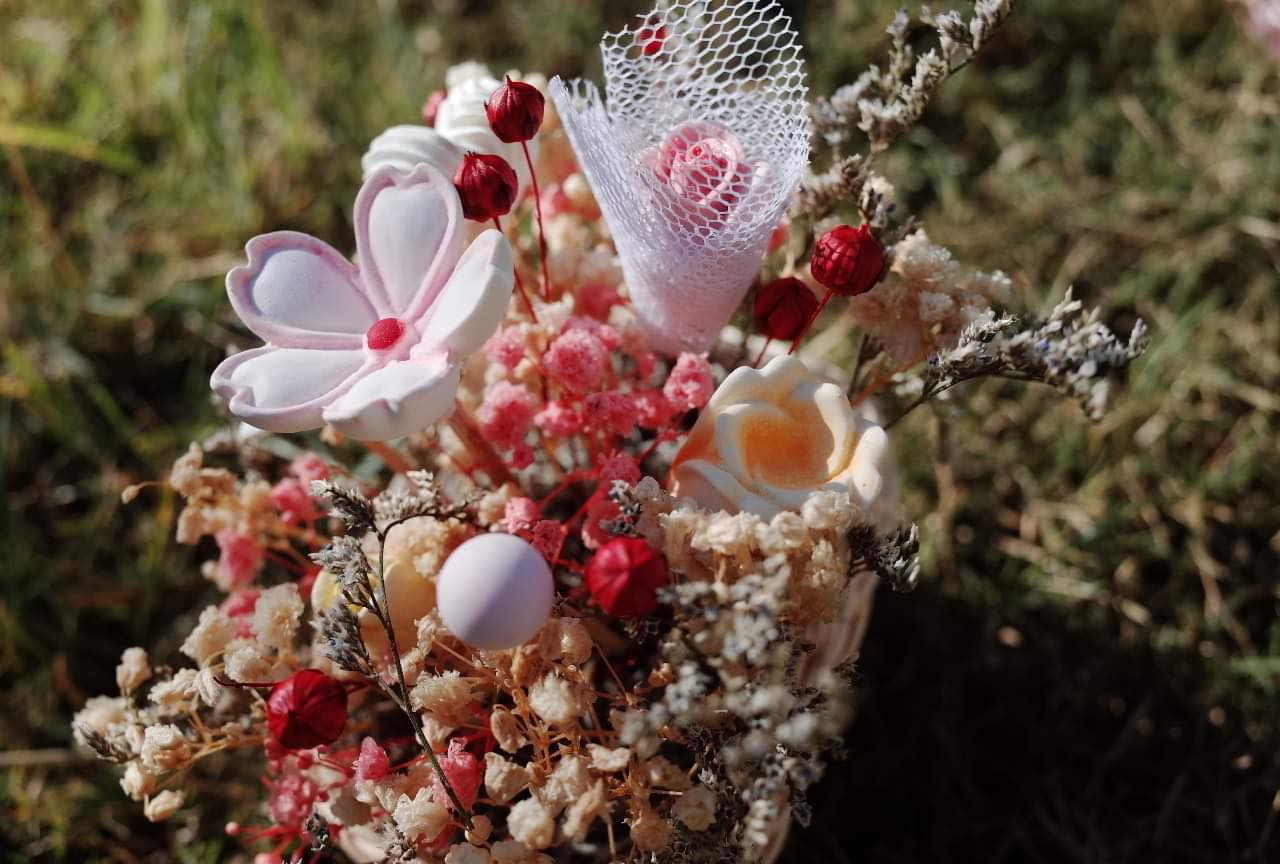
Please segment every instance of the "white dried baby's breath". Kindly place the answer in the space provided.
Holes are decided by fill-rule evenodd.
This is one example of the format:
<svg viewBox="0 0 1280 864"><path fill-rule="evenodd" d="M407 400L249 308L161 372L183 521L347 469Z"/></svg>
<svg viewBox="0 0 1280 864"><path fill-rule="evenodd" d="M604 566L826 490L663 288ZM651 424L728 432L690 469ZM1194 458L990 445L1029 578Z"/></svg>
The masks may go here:
<svg viewBox="0 0 1280 864"><path fill-rule="evenodd" d="M507 815L507 826L512 837L517 841L532 849L539 850L550 846L554 838L555 824L548 808L536 798L528 798L518 802L511 807Z"/></svg>
<svg viewBox="0 0 1280 864"><path fill-rule="evenodd" d="M197 625L187 636L180 649L183 653L203 666L216 656L222 653L236 634L236 623L216 606L210 605L201 612Z"/></svg>

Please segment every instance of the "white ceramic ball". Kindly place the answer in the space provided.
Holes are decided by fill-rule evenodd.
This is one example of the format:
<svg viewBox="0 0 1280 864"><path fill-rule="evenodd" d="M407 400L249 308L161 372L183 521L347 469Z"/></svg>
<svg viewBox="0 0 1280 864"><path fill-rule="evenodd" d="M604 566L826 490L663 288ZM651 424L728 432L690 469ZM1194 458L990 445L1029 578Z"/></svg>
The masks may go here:
<svg viewBox="0 0 1280 864"><path fill-rule="evenodd" d="M544 559L531 544L516 536L502 533L478 535L461 544L446 560L437 577L437 606L443 622L451 633L473 647L483 650L502 650L516 647L531 639L548 619L554 599L554 585L551 570Z"/></svg>

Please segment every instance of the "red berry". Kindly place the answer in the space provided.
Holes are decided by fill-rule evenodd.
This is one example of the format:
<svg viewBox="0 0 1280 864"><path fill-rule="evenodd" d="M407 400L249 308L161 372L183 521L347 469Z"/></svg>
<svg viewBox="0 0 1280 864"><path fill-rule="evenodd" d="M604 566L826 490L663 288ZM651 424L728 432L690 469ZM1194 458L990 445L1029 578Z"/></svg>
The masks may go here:
<svg viewBox="0 0 1280 864"><path fill-rule="evenodd" d="M796 277L784 277L769 282L757 291L753 305L753 314L758 332L771 339L793 340L797 337L818 306L818 301L805 283Z"/></svg>
<svg viewBox="0 0 1280 864"><path fill-rule="evenodd" d="M599 548L587 566L585 576L587 585L592 597L608 614L620 617L638 617L650 614L658 605L656 591L670 581L666 558L642 539L634 538L614 538Z"/></svg>
<svg viewBox="0 0 1280 864"><path fill-rule="evenodd" d="M515 172L504 158L496 155L468 152L453 179L455 187L461 199L464 217L485 223L509 212L516 198L518 182Z"/></svg>
<svg viewBox="0 0 1280 864"><path fill-rule="evenodd" d="M535 86L519 81L514 81L507 75L504 82L489 98L485 104L486 115L491 128L497 137L505 143L528 142L535 136L543 120L545 99Z"/></svg>
<svg viewBox="0 0 1280 864"><path fill-rule="evenodd" d="M869 225L864 223L856 228L848 225L841 225L825 233L817 242L810 264L811 273L820 284L836 293L853 297L871 290L883 275L886 265L884 250L871 232Z"/></svg>
<svg viewBox="0 0 1280 864"><path fill-rule="evenodd" d="M267 724L275 742L287 750L308 749L331 743L341 735L347 720L347 691L341 682L317 669L303 669L273 686L266 702Z"/></svg>

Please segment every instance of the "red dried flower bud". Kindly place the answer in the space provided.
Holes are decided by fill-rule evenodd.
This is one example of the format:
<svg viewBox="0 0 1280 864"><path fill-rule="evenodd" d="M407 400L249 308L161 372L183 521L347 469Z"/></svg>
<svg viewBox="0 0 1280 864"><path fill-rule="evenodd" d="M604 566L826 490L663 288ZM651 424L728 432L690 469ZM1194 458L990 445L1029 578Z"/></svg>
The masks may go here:
<svg viewBox="0 0 1280 864"><path fill-rule="evenodd" d="M620 617L639 617L651 613L658 605L656 591L669 582L668 566L664 556L643 540L636 538L615 538L600 547L587 566L585 576L587 585L592 597L608 614Z"/></svg>
<svg viewBox="0 0 1280 864"><path fill-rule="evenodd" d="M545 100L541 92L534 86L524 82L513 80L507 75L504 82L493 92L485 103L485 109L490 128L503 143L512 143L529 141L535 136L542 123L544 114Z"/></svg>
<svg viewBox="0 0 1280 864"><path fill-rule="evenodd" d="M818 301L805 283L796 277L782 277L774 280L761 287L756 294L753 305L753 314L757 331L771 339L791 340L797 337L818 306Z"/></svg>
<svg viewBox="0 0 1280 864"><path fill-rule="evenodd" d="M467 152L453 179L454 184L461 199L464 217L485 223L509 212L516 198L518 186L516 173L505 159L498 155Z"/></svg>
<svg viewBox="0 0 1280 864"><path fill-rule="evenodd" d="M871 232L869 225L865 223L855 228L848 225L837 226L824 234L817 242L810 264L811 273L820 284L836 293L853 297L871 290L883 275L886 263L884 249Z"/></svg>
<svg viewBox="0 0 1280 864"><path fill-rule="evenodd" d="M331 743L341 735L347 720L347 690L341 682L317 669L302 669L273 686L266 702L267 725L274 739L279 745L288 750L307 749Z"/></svg>

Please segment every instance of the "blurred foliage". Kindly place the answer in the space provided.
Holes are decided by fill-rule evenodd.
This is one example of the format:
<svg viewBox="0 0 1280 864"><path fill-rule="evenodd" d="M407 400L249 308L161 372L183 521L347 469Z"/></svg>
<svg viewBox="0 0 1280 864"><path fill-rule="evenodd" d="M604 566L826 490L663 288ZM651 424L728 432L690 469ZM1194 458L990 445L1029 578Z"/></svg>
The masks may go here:
<svg viewBox="0 0 1280 864"><path fill-rule="evenodd" d="M968 264L1014 275L1020 310L1044 310L1069 283L1123 332L1140 315L1153 325L1154 341L1112 414L1096 427L1045 391L984 383L904 422L897 443L910 513L926 514L926 583L912 596L881 595L861 662L861 715L849 732L849 755L812 794L813 825L794 834L789 861L1274 861L1280 856L1277 703L1280 685L1280 72L1242 37L1228 7L1212 0L1027 0L986 54L947 84L922 126L884 160L905 208ZM348 214L366 141L387 125L411 121L449 63L470 57L549 73L598 75L595 40L643 5L557 0L310 2L7 0L0 5L0 385L0 691L0 860L221 861L233 853L218 829L227 816L253 819L248 791L228 764L201 771L199 804L154 827L119 792L111 769L82 762L69 748L68 716L90 694L111 691L118 652L136 643L169 657L205 590L192 553L171 543L174 502L158 489L123 508L123 486L163 475L174 455L215 422L206 377L232 337L220 279L253 233L288 226L349 246ZM787 3L805 37L814 92L829 92L882 54L893 1Z"/></svg>

